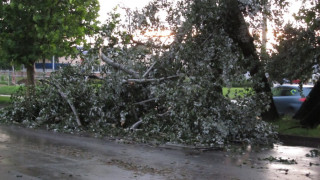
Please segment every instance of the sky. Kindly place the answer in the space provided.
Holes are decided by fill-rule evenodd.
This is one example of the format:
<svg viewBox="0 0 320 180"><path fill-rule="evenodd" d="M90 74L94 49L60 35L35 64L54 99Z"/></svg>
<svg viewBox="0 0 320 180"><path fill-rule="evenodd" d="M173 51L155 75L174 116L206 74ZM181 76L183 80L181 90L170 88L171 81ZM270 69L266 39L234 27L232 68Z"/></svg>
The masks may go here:
<svg viewBox="0 0 320 180"><path fill-rule="evenodd" d="M107 16L107 12L113 11L111 10L118 5L118 4L123 5L126 7L129 7L133 9L140 8L141 8L148 4L151 0L99 0L100 4L100 10L99 15L101 16L97 19L101 22L103 22L105 21Z"/></svg>
<svg viewBox="0 0 320 180"><path fill-rule="evenodd" d="M97 19L102 23L104 23L107 17L107 13L113 11L111 10L119 4L123 6L128 7L132 9L141 8L148 4L151 0L99 0L100 4L99 18ZM302 3L302 0L290 0L290 5L289 11L285 18L287 22L288 21L294 21L292 14L298 12L300 7ZM268 49L272 48L272 44L275 43L271 24L268 24L268 30L267 37L268 41L267 46Z"/></svg>
<svg viewBox="0 0 320 180"><path fill-rule="evenodd" d="M99 14L100 14L99 20L102 22L106 19L106 15L108 11L109 12L118 4L135 9L136 8L141 8L148 4L147 3L151 1L152 0L99 0L100 4L100 10ZM302 1L303 0L290 0L290 10L289 14L295 13L298 12L300 5L301 7ZM293 20L291 15L289 15L288 18L292 20Z"/></svg>

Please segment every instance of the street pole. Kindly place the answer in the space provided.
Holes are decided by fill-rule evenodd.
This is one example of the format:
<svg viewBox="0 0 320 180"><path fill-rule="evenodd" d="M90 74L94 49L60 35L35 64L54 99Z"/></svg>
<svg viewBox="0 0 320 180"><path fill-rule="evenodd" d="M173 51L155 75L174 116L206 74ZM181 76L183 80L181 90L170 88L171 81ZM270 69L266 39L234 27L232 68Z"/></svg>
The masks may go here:
<svg viewBox="0 0 320 180"><path fill-rule="evenodd" d="M52 71L55 71L55 56L53 56L52 59Z"/></svg>

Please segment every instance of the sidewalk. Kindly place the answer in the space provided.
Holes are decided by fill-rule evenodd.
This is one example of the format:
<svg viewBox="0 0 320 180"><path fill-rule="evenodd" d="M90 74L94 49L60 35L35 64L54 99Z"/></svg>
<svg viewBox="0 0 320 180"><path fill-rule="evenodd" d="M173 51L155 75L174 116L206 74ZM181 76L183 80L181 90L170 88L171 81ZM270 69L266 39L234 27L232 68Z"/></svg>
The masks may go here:
<svg viewBox="0 0 320 180"><path fill-rule="evenodd" d="M11 97L11 95L6 95L0 94L0 96L7 97Z"/></svg>

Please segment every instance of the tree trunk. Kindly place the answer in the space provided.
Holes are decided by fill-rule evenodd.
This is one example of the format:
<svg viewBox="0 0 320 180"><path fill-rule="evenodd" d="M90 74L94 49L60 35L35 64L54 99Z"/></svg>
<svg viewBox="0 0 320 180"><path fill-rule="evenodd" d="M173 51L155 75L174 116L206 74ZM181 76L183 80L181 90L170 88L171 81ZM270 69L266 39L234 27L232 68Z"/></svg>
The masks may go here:
<svg viewBox="0 0 320 180"><path fill-rule="evenodd" d="M229 37L233 39L234 42L238 43L238 44L242 51L244 56L249 61L245 65L249 70L251 76L259 78L259 80L262 85L255 84L253 88L255 92L259 93L264 92L268 94L271 102L270 105L270 109L262 114L263 120L273 120L278 118L279 116L273 101L271 90L268 80L265 75L264 71L255 47L253 41L253 39L249 32L248 28L243 15L239 8L238 0L225 0L225 13L221 16L224 17L224 26L226 33L228 33Z"/></svg>
<svg viewBox="0 0 320 180"><path fill-rule="evenodd" d="M35 66L34 68L35 63L33 62L31 63L25 64L25 66L27 70L27 85L30 86L34 86L35 84Z"/></svg>
<svg viewBox="0 0 320 180"><path fill-rule="evenodd" d="M43 74L43 78L45 78L46 74L46 64L45 60L46 60L43 56L42 61Z"/></svg>
<svg viewBox="0 0 320 180"><path fill-rule="evenodd" d="M297 112L293 118L298 119L300 120L300 124L311 128L315 127L320 124L320 81L319 79L311 91L307 99L302 105L298 112Z"/></svg>

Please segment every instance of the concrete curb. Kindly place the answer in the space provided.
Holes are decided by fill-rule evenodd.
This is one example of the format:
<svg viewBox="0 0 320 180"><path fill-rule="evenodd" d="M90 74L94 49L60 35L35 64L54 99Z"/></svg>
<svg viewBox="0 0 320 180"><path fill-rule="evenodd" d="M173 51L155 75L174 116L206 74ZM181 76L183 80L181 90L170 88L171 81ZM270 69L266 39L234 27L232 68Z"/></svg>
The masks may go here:
<svg viewBox="0 0 320 180"><path fill-rule="evenodd" d="M281 142L285 145L294 146L302 146L309 147L320 148L320 138L306 137L290 135L279 134L279 138Z"/></svg>

